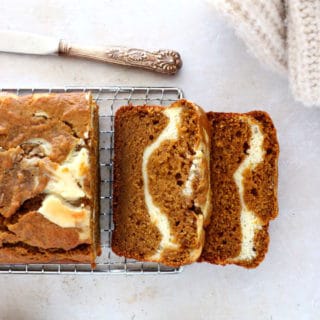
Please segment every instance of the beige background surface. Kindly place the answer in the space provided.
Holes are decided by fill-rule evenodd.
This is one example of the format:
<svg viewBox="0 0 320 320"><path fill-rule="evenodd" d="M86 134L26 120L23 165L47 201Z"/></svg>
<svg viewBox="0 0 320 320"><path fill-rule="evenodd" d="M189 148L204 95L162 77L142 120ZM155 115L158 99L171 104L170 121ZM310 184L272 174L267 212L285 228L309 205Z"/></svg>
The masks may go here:
<svg viewBox="0 0 320 320"><path fill-rule="evenodd" d="M287 319L320 319L320 284L319 275L320 253L320 196L320 109L308 109L293 101L285 79L267 70L248 54L242 42L237 39L232 29L203 1L164 0L160 1L101 1L79 1L1 0L0 5L0 28L36 32L93 45L115 44L149 48L173 48L181 52L184 62L182 71L175 77L157 75L147 72L84 61L54 57L36 57L0 54L0 87L39 87L70 85L128 85L177 86L183 89L187 98L195 101L208 110L231 111L247 111L257 107L269 112L277 126L281 149L279 187L280 216L270 226L271 240L269 252L263 264L255 270L248 271L234 266L223 267L199 264L186 267L182 274L169 276L26 276L0 275L0 320L65 319L244 319L282 320Z"/></svg>

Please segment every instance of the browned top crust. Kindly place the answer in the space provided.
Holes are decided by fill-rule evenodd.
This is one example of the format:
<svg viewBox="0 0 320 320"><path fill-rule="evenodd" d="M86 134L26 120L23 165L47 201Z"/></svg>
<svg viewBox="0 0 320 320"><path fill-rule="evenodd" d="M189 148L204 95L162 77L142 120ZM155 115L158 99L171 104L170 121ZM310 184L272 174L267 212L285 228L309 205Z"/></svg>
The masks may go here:
<svg viewBox="0 0 320 320"><path fill-rule="evenodd" d="M27 149L25 143L28 139L41 137L51 143L52 147L52 152L49 156L50 160L60 163L66 158L75 143L77 138L85 139L85 132L88 131L89 120L92 112L85 93L40 94L28 95L19 97L10 94L0 93L0 100L1 119L0 126L0 147L6 150L20 146Z"/></svg>
<svg viewBox="0 0 320 320"><path fill-rule="evenodd" d="M79 206L90 213L95 210L97 194L95 185L97 177L96 169L91 166L96 164L98 135L92 123L97 120L97 106L92 102L91 93L37 94L19 97L8 93L0 93L0 262L50 262L58 260L69 261L76 261L79 256L78 248L87 253L81 256L81 262L93 262L95 257L92 253L93 247L93 234L84 237L80 235L83 230L81 224L73 226L67 222L63 226L51 221L44 215L40 214L39 210L45 198L51 194L60 202L75 211L72 219L79 219L75 216ZM57 170L61 170L60 175L74 170L82 176L77 176L79 190L84 194L80 197L65 196L56 192L65 192L68 187L61 191L47 191L49 181L57 182L61 178L56 175ZM87 165L85 156L79 158L77 164L70 163L72 157L76 157L83 151L84 156L87 152L90 159ZM92 230L94 224L89 216L89 221ZM73 259L72 251L77 252ZM86 214L82 210L81 215Z"/></svg>

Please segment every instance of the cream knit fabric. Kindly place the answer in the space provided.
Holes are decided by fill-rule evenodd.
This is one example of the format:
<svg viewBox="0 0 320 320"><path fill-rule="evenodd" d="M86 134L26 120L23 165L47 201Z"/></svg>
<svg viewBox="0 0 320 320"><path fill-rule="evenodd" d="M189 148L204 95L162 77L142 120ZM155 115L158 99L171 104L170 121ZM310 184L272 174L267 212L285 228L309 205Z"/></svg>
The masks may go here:
<svg viewBox="0 0 320 320"><path fill-rule="evenodd" d="M274 69L282 73L287 71L290 83L295 98L308 106L315 105L320 106L320 0L208 0L218 10L225 14L229 19L239 35L245 42L251 51L262 63L266 63Z"/></svg>

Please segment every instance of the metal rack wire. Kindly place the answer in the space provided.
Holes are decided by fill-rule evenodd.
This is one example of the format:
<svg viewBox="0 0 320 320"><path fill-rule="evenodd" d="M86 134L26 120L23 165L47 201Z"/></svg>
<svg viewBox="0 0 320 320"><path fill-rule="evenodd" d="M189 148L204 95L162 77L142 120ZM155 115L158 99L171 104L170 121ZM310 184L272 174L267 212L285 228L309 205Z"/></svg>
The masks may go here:
<svg viewBox="0 0 320 320"><path fill-rule="evenodd" d="M113 146L113 138L114 128L113 124L115 111L121 106L131 103L134 105L149 104L156 105L167 105L183 97L183 93L179 88L159 87L66 87L62 88L2 88L0 91L10 92L19 95L38 93L82 92L91 91L94 98L99 105L100 145L101 194L101 209L100 216L101 238L102 254L97 259L97 266L93 270L89 264L39 264L7 265L0 264L0 273L11 274L86 274L90 273L99 274L169 274L181 272L183 268L175 268L167 267L157 263L138 262L138 261L117 256L111 251L111 241L113 228L112 209Z"/></svg>

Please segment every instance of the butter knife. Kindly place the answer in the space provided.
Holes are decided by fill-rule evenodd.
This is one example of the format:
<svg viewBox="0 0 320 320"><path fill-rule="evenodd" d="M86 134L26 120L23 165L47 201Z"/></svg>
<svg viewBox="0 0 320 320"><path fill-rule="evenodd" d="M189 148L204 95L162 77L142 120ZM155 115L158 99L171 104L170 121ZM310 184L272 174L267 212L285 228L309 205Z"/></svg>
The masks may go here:
<svg viewBox="0 0 320 320"><path fill-rule="evenodd" d="M148 51L141 49L123 47L119 46L99 47L85 47L72 44L64 40L60 40L45 36L22 32L8 31L0 31L0 52L40 55L54 55L76 57L121 65L146 69L165 74L174 74L182 67L182 61L179 53L172 50L166 50Z"/></svg>

